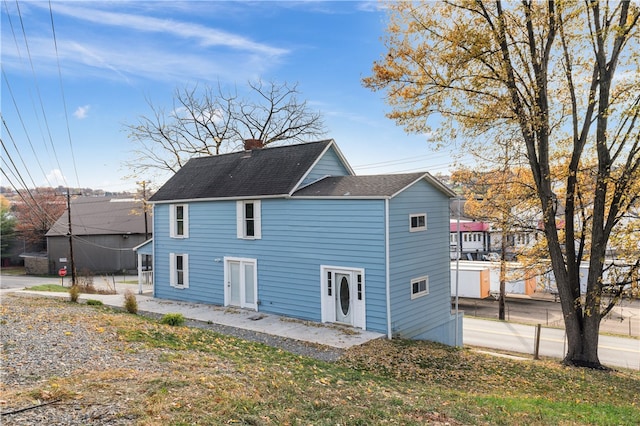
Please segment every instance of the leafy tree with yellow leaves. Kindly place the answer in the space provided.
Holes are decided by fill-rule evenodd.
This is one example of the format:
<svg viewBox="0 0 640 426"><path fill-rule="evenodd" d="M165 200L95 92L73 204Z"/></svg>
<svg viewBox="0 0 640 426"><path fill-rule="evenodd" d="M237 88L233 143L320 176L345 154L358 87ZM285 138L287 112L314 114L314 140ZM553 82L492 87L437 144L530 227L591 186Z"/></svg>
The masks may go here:
<svg viewBox="0 0 640 426"><path fill-rule="evenodd" d="M11 211L11 207L9 201L4 196L0 195L0 225L1 229L0 236L0 249L1 257L4 258L7 254L9 247L14 235L16 219L15 218Z"/></svg>
<svg viewBox="0 0 640 426"><path fill-rule="evenodd" d="M501 321L505 319L507 268L507 261L513 257L525 254L515 243L516 236L521 235L531 236L537 233L537 216L535 208L535 194L532 190L532 184L529 171L520 164L513 163L519 158L512 153L513 148L510 140L496 140L489 149L473 153L478 163L484 164L481 170L464 167L458 169L452 173L451 180L462 187L465 200L464 210L465 216L491 224L493 243L496 239L500 244L499 294L498 299L499 310L498 317ZM523 276L527 275L523 269L519 274Z"/></svg>
<svg viewBox="0 0 640 426"><path fill-rule="evenodd" d="M386 90L386 99L392 110L388 115L408 131L419 133L430 130L429 116L435 115L443 121L440 133L457 132L473 142L477 151L497 137L515 134L531 171L542 218L544 233L564 315L568 342L565 364L600 368L598 345L600 321L612 308L616 297L603 304L603 275L607 250L612 238L626 222L638 223L627 214L637 208L640 197L635 184L640 178L640 133L638 129L640 114L640 9L638 3L627 1L608 2L595 0L580 2L522 0L518 2L460 0L433 2L393 2L388 5L389 21L385 42L388 52L374 64L372 75L364 79L365 86L373 90ZM584 259L589 265L586 295L581 294L579 268ZM555 181L552 170L556 158L566 158L561 182ZM556 216L559 194L565 210L564 232L559 232ZM596 166L585 168L592 160Z"/></svg>

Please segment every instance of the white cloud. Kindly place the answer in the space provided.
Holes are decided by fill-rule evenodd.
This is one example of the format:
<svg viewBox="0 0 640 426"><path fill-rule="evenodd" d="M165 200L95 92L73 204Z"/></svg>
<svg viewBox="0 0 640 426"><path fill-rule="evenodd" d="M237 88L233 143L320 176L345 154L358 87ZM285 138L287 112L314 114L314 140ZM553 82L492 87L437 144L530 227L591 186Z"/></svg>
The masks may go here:
<svg viewBox="0 0 640 426"><path fill-rule="evenodd" d="M279 48L256 42L245 37L198 24L131 14L110 12L80 7L76 5L68 6L58 3L53 5L55 12L96 24L123 27L138 31L164 33L186 39L195 39L202 47L223 46L269 56L280 56L289 52L285 49Z"/></svg>
<svg viewBox="0 0 640 426"><path fill-rule="evenodd" d="M73 114L76 118L81 119L85 119L87 116L88 112L90 108L90 105L85 105L77 108L75 112Z"/></svg>
<svg viewBox="0 0 640 426"><path fill-rule="evenodd" d="M49 185L53 187L62 186L67 186L66 179L60 169L52 169L46 176L47 184L45 185Z"/></svg>
<svg viewBox="0 0 640 426"><path fill-rule="evenodd" d="M258 42L244 36L195 23L130 14L109 12L89 8L52 3L55 13L70 16L83 21L96 28L96 31L89 31L79 39L59 35L66 33L60 28L55 50L50 36L29 35L30 56L39 73L61 73L66 77L93 77L122 81L133 86L137 78L176 82L198 79L210 80L214 78L224 81L253 80L278 64L282 58L291 52L287 49ZM12 42L3 46L2 58L4 68L25 72L24 56ZM110 37L105 37L99 27L119 27ZM39 2L34 2L33 6L41 7Z"/></svg>

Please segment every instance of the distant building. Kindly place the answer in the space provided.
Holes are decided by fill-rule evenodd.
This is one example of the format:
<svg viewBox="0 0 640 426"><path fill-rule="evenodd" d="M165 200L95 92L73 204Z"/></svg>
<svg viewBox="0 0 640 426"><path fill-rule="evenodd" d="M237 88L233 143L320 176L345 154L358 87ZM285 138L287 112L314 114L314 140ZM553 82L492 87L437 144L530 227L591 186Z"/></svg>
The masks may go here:
<svg viewBox="0 0 640 426"><path fill-rule="evenodd" d="M151 219L148 214L146 227L142 201L129 198L95 197L82 197L71 200L71 225L73 240L73 256L77 272L87 271L94 273L137 273L137 255L132 249L151 237ZM65 211L46 234L49 266L49 273L55 273L59 268L71 267L68 212Z"/></svg>

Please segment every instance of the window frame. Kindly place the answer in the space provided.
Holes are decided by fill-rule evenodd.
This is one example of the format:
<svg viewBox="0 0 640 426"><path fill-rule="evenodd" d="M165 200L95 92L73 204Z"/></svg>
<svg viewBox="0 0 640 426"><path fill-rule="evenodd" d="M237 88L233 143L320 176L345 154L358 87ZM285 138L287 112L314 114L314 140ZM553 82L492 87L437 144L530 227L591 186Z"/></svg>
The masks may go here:
<svg viewBox="0 0 640 426"><path fill-rule="evenodd" d="M180 289L184 289L189 288L189 258L188 254L184 253L170 253L170 263L169 261L170 269L169 273L170 275L170 286L176 288ZM180 271L182 274L182 283L179 283ZM182 269L178 269L179 263L182 263Z"/></svg>
<svg viewBox="0 0 640 426"><path fill-rule="evenodd" d="M429 275L412 279L410 283L411 300L425 296L429 294ZM424 281L425 282L424 289L420 289L420 283ZM418 285L417 291L414 291L414 285Z"/></svg>
<svg viewBox="0 0 640 426"><path fill-rule="evenodd" d="M261 200L239 200L236 204L237 237L238 239L253 240L261 239ZM247 215L247 206L252 205L253 207L252 212L254 217L248 218ZM248 224L250 220L253 226L253 235L248 235Z"/></svg>
<svg viewBox="0 0 640 426"><path fill-rule="evenodd" d="M170 204L170 238L182 239L189 238L189 204ZM182 218L178 218L178 210L180 207L182 210ZM182 233L178 233L180 221L182 224Z"/></svg>
<svg viewBox="0 0 640 426"><path fill-rule="evenodd" d="M413 213L409 215L409 228L410 232L419 232L427 230L427 216L426 212L424 213ZM420 225L420 218L423 218L423 225ZM414 219L416 219L416 226L413 225Z"/></svg>

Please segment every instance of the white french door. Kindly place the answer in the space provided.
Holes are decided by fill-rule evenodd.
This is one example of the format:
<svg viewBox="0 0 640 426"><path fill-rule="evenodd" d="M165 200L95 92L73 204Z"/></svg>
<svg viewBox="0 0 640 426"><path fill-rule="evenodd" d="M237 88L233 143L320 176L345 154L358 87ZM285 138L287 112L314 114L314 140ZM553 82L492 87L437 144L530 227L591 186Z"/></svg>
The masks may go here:
<svg viewBox="0 0 640 426"><path fill-rule="evenodd" d="M225 306L234 306L257 310L257 260L244 258L225 258L224 274L225 284Z"/></svg>

